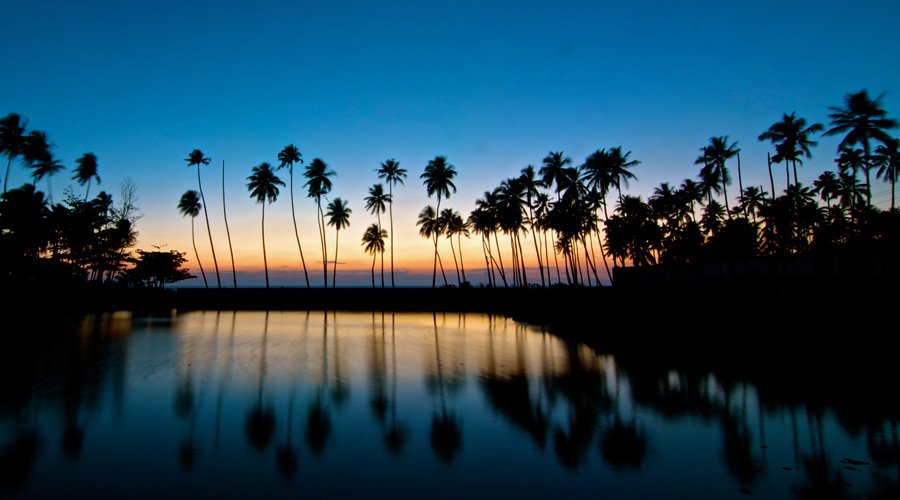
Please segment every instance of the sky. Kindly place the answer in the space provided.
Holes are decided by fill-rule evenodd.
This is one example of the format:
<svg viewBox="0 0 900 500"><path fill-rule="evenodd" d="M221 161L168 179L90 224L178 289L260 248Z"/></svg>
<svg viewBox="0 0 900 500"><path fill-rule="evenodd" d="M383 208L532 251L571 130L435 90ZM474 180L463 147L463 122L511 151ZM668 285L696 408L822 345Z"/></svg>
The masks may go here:
<svg viewBox="0 0 900 500"><path fill-rule="evenodd" d="M196 148L213 160L201 173L220 270L230 269L222 205L222 161L229 226L240 280L258 285L263 262L260 235L261 206L251 200L245 184L251 168L265 161L277 165L277 152L294 143L307 162L320 157L337 173L331 197L345 198L352 210L350 227L340 235L338 285L366 285L372 260L360 247L361 233L376 218L365 211L363 200L381 162L394 157L409 173L408 180L395 191L395 257L399 285L430 284L432 244L417 234L416 215L429 201L419 176L430 159L442 154L457 168L457 193L441 204L468 214L477 198L530 163L537 167L549 151L564 151L577 165L595 149L621 146L640 162L627 192L647 198L662 181L676 184L699 173L694 161L711 136L727 135L740 146L745 185L768 185L766 154L770 147L756 138L787 111L827 126L829 106L840 106L846 94L866 88L894 118L900 113L900 65L896 64L900 4L894 0L828 1L673 1L509 2L505 1L313 2L94 2L0 0L0 44L4 70L0 79L0 115L16 112L29 120L29 129L45 130L68 171L53 178L53 199L60 200L67 185L84 192L70 180L76 159L87 151L98 155L102 188L117 197L124 178L136 182L141 213L137 248L188 251L188 266L197 275L188 220L175 209L182 192L197 188L197 173L183 160ZM291 222L288 188L266 212L266 242L273 286L297 285L302 274ZM306 261L321 284L321 264L314 201L307 199L300 168L295 174L295 202ZM805 183L832 167L838 138L823 137L799 173ZM214 266L202 216L196 221L199 256L208 273ZM485 267L478 238L462 244L466 267ZM17 186L30 180L24 168L13 166L9 184ZM888 185L879 182L874 189L875 203L889 202ZM333 253L335 234L329 227L328 251ZM449 248L441 247L446 264L451 263Z"/></svg>

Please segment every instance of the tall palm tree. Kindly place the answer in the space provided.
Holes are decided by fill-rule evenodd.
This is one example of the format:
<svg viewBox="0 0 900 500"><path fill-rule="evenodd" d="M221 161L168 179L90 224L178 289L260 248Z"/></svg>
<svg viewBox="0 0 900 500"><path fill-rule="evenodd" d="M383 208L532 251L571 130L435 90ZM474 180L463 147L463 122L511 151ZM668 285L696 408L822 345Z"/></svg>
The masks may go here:
<svg viewBox="0 0 900 500"><path fill-rule="evenodd" d="M266 203L274 203L280 193L278 186L285 186L285 183L277 177L269 163L264 162L253 168L251 175L247 178L248 182L247 187L252 198L262 205L261 213L262 241L264 261L266 288L269 288L269 280L265 242L265 209Z"/></svg>
<svg viewBox="0 0 900 500"><path fill-rule="evenodd" d="M831 201L836 198L839 187L839 180L833 171L824 171L817 179L813 181L813 185L815 192L817 192L822 200L826 202L827 207L830 208Z"/></svg>
<svg viewBox="0 0 900 500"><path fill-rule="evenodd" d="M372 223L365 231L362 238L362 244L366 253L371 254L373 258L371 271L372 287L375 288L375 276L374 271L375 267L376 257L379 253L383 255L385 250L384 241L387 236L387 232L376 224ZM383 279L382 281L382 289L384 286Z"/></svg>
<svg viewBox="0 0 900 500"><path fill-rule="evenodd" d="M52 187L50 183L50 178L65 167L52 155L52 146L48 141L46 133L39 131L33 131L26 136L25 148L21 155L32 170L33 183L36 188L36 183L45 177L48 177L48 198L52 204Z"/></svg>
<svg viewBox="0 0 900 500"><path fill-rule="evenodd" d="M737 141L728 145L728 136L711 137L709 145L705 146L699 150L703 153L695 160L695 164L702 164L706 168L710 168L715 175L721 178L722 188L726 211L730 215L730 210L727 192L727 184L731 182L726 165L726 161L738 154L740 150L737 146Z"/></svg>
<svg viewBox="0 0 900 500"><path fill-rule="evenodd" d="M523 187L528 211L528 224L531 231L541 278L542 287L546 287L543 262L536 230L537 223L534 211L534 201L540 194L539 187L543 186L543 182L536 178L535 168L531 165L528 165L520 171L519 181Z"/></svg>
<svg viewBox="0 0 900 500"><path fill-rule="evenodd" d="M27 124L27 120L22 119L17 113L12 113L0 120L0 154L4 154L8 157L8 161L4 180L3 193L7 192L8 177L12 161L23 153L26 145L26 138L25 131Z"/></svg>
<svg viewBox="0 0 900 500"><path fill-rule="evenodd" d="M438 237L443 232L442 221L435 209L429 205L420 211L418 215L417 224L419 228L419 234L426 238L433 239ZM445 286L447 281L442 264L440 266ZM433 277L433 289L435 286L435 282ZM437 258L439 258L436 253Z"/></svg>
<svg viewBox="0 0 900 500"><path fill-rule="evenodd" d="M336 288L336 272L338 261L338 253L339 231L349 226L349 216L352 211L344 200L338 197L329 203L327 207L328 224L336 228L335 258L333 268L332 288Z"/></svg>
<svg viewBox="0 0 900 500"><path fill-rule="evenodd" d="M223 159L222 164L222 197L223 217L225 225L227 241L228 241L229 250L232 267L233 288L237 288L236 277L236 271L233 252L232 241L230 237L230 231L227 216L225 193L225 163Z"/></svg>
<svg viewBox="0 0 900 500"><path fill-rule="evenodd" d="M630 160L631 151L627 151L623 155L621 146L610 148L608 155L609 167L609 174L612 185L616 187L620 201L622 200L621 186L624 183L627 188L629 180L637 180L637 178L629 169L634 168L642 163L638 160Z"/></svg>
<svg viewBox="0 0 900 500"><path fill-rule="evenodd" d="M212 238L205 198L202 187L200 172L200 165L209 165L210 159L204 156L201 150L195 148L185 160L189 167L197 166L197 172L198 188L200 193L203 211L207 228L216 273L218 288L221 288L221 283L219 270L216 255Z"/></svg>
<svg viewBox="0 0 900 500"><path fill-rule="evenodd" d="M198 192L193 190L189 190L182 195L178 204L178 209L182 216L191 216L191 227L192 243L195 254L203 279L205 287L208 288L208 284L202 264L200 260L196 245L195 239L194 220L199 215L201 208L201 204Z"/></svg>
<svg viewBox="0 0 900 500"><path fill-rule="evenodd" d="M77 181L81 185L87 185L85 197L86 201L89 195L89 191L92 179L96 179L97 183L100 184L100 178L97 172L98 166L97 157L92 153L86 153L76 160L77 166L75 170L75 174L72 179Z"/></svg>
<svg viewBox="0 0 900 500"><path fill-rule="evenodd" d="M320 248L322 252L324 285L327 289L327 246L324 233L325 227L325 220L321 203L322 197L326 196L332 189L332 182L329 177L336 175L334 171L328 169L326 164L320 158L316 158L305 168L304 175L307 179L305 185L308 189L307 196L316 200L318 217L317 217L320 240Z"/></svg>
<svg viewBox="0 0 900 500"><path fill-rule="evenodd" d="M392 289L395 285L394 270L393 220L392 211L393 200L392 189L394 184L403 184L408 172L399 166L399 162L393 159L389 159L381 163L380 167L377 171L378 177L385 180L388 186L390 230L391 268L391 279Z"/></svg>
<svg viewBox="0 0 900 500"><path fill-rule="evenodd" d="M891 184L891 210L895 211L895 196L896 192L895 188L898 178L900 178L900 139L894 138L885 144L878 146L875 152L876 154L874 161L879 168L876 174L877 178L883 179Z"/></svg>
<svg viewBox="0 0 900 500"><path fill-rule="evenodd" d="M452 239L454 235L457 240L457 248L459 255L459 263L462 274L462 284L468 283L465 273L464 261L462 252L461 237L464 236L468 238L470 234L468 221L463 219L458 211L452 210L447 219L446 233L451 242L451 250L453 250Z"/></svg>
<svg viewBox="0 0 900 500"><path fill-rule="evenodd" d="M874 140L886 145L891 139L886 131L897 127L897 120L887 118L887 113L881 106L881 96L871 99L865 89L845 96L844 107L830 107L831 128L825 131L825 135L830 136L841 134L845 134L838 146L839 151L848 146L854 146L861 143L864 156L864 167L866 178L866 193L867 205L871 206L870 170L872 166L871 157L872 147L871 142Z"/></svg>
<svg viewBox="0 0 900 500"><path fill-rule="evenodd" d="M310 288L310 284L306 265L299 237L299 231L297 226L294 202L293 177L293 167L295 163L299 164L303 164L302 156L298 148L292 144L286 146L279 152L278 157L280 164L278 170L287 167L289 172L290 186L289 188L290 194L292 218L296 240L300 256L307 288Z"/></svg>
<svg viewBox="0 0 900 500"><path fill-rule="evenodd" d="M807 126L805 118L797 118L795 112L789 114L785 113L780 121L770 126L768 130L759 135L758 140L763 141L769 140L776 148L777 153L773 159L776 163L784 161L793 165L794 185L798 184L797 163L803 163L800 159L803 155L811 159L810 147L818 143L809 139L811 135L820 132L824 129L823 124L815 123Z"/></svg>
<svg viewBox="0 0 900 500"><path fill-rule="evenodd" d="M391 203L391 195L384 192L383 185L379 183L372 186L369 190L369 196L365 197L365 208L370 213L376 215L378 229L381 230L382 226L381 224L380 215L386 211L387 205ZM383 253L382 251L381 274L382 288L384 288L384 270Z"/></svg>
<svg viewBox="0 0 900 500"><path fill-rule="evenodd" d="M452 180L456 175L456 171L453 165L448 163L445 156L437 156L429 161L420 177L423 179L423 183L429 197L433 195L437 197L437 207L434 212L439 215L441 199L450 197L450 191L456 192L456 187ZM436 285L436 275L437 265L439 257L438 252L438 238L442 231L437 231L433 233L434 248L433 271L433 289Z"/></svg>
<svg viewBox="0 0 900 500"><path fill-rule="evenodd" d="M566 166L572 164L572 159L564 155L562 151L550 152L542 161L543 166L537 172L541 176L544 186L549 188L555 185L558 202L561 198L561 191L569 188L575 181L574 175L575 169Z"/></svg>

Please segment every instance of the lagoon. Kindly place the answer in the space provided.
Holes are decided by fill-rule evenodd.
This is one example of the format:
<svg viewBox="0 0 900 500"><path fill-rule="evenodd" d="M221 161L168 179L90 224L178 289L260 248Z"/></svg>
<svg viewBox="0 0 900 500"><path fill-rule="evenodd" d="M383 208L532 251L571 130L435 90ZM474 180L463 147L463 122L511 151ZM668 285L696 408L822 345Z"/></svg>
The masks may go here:
<svg viewBox="0 0 900 500"><path fill-rule="evenodd" d="M474 497L738 498L750 494L763 498L816 498L825 495L894 495L900 482L897 412L856 400L851 408L822 396L829 388L806 385L789 396L772 389L771 379L762 381L692 364L644 362L639 356L607 353L543 328L488 314L294 311L198 311L164 316L140 316L129 313L97 314L58 324L34 342L4 350L0 402L0 494L17 498L46 497L138 498L219 496L447 498Z"/></svg>

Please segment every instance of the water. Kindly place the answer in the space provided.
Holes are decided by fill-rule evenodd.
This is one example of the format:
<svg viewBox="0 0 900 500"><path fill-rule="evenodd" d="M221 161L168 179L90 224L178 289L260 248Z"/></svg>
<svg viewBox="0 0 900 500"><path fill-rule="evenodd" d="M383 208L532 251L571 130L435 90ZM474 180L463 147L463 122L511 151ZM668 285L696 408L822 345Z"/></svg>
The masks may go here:
<svg viewBox="0 0 900 500"><path fill-rule="evenodd" d="M587 346L564 341L541 328L487 315L304 312L194 312L167 318L137 318L123 313L88 317L66 332L4 353L0 406L0 494L21 497L157 498L162 496L444 497L738 498L750 493L761 498L821 497L826 494L895 496L899 479L897 414L862 411L852 414L823 398L786 397L752 381L732 379L695 366L682 370L597 353Z"/></svg>

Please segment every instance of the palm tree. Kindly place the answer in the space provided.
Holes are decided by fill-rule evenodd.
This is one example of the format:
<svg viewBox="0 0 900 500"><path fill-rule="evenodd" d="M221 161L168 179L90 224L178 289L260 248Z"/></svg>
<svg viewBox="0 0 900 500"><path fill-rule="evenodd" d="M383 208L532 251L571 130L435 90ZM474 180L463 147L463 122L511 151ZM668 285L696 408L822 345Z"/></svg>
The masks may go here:
<svg viewBox="0 0 900 500"><path fill-rule="evenodd" d="M96 179L97 183L100 184L100 178L97 172L98 166L97 157L92 153L86 153L76 160L77 166L75 170L75 175L72 179L77 181L81 185L87 184L85 199L86 201L89 195L89 191L92 179Z"/></svg>
<svg viewBox="0 0 900 500"><path fill-rule="evenodd" d="M540 251L539 242L536 231L537 223L534 211L534 201L540 194L539 188L544 184L536 178L536 174L533 165L528 165L520 171L519 181L523 187L528 209L528 220L534 244L541 279L542 287L546 287L546 283L544 273L543 259Z"/></svg>
<svg viewBox="0 0 900 500"><path fill-rule="evenodd" d="M218 288L221 288L221 284L220 275L209 223L207 208L201 182L200 169L200 165L209 165L210 159L204 156L201 150L195 148L185 160L189 167L197 166L197 171L198 187L200 194L206 224L216 273Z"/></svg>
<svg viewBox="0 0 900 500"><path fill-rule="evenodd" d="M454 261L457 273L458 284L461 285L466 281L464 271L464 264L462 267L462 277L460 277L460 266L462 259L461 247L459 248L460 254L459 260L457 260L456 251L453 244L453 237L456 236L459 244L459 238L462 234L469 235L466 222L464 221L459 213L451 208L444 208L439 215L440 221L440 225L449 240Z"/></svg>
<svg viewBox="0 0 900 500"><path fill-rule="evenodd" d="M385 180L388 185L390 229L391 265L391 279L392 289L395 285L394 273L393 224L392 208L393 200L392 191L393 185L398 184L402 185L407 175L406 169L400 168L399 162L393 159L389 159L382 163L380 167L377 171L378 177Z"/></svg>
<svg viewBox="0 0 900 500"><path fill-rule="evenodd" d="M378 229L381 230L382 226L381 224L380 215L386 211L387 204L391 203L391 195L384 193L382 184L379 183L372 186L369 190L369 196L365 197L365 208L370 213L376 215ZM381 274L382 288L384 288L384 270L383 253L382 251Z"/></svg>
<svg viewBox="0 0 900 500"><path fill-rule="evenodd" d="M794 111L790 114L785 113L780 121L775 123L757 138L761 141L770 141L776 148L777 153L773 159L776 163L783 161L793 164L794 184L798 184L797 163L803 163L800 159L803 155L811 159L810 147L818 143L809 139L812 134L820 132L824 129L823 124L817 123L806 126L805 118L797 118Z"/></svg>
<svg viewBox="0 0 900 500"><path fill-rule="evenodd" d="M858 92L846 95L844 107L830 107L831 128L825 131L825 135L830 136L841 134L846 134L837 147L840 152L847 146L862 145L864 160L864 167L866 178L866 191L867 205L871 206L870 170L872 166L871 158L872 140L876 140L886 145L891 139L885 130L897 128L897 120L887 118L887 112L881 108L881 96L871 99L865 89Z"/></svg>
<svg viewBox="0 0 900 500"><path fill-rule="evenodd" d="M266 284L266 288L269 288L269 280L265 242L265 207L267 202L271 203L275 202L279 194L278 186L285 186L285 183L277 177L269 163L264 162L253 168L251 175L247 178L248 182L247 187L252 198L262 205L262 239L264 262Z"/></svg>
<svg viewBox="0 0 900 500"><path fill-rule="evenodd" d="M453 165L448 163L445 156L436 156L434 159L429 161L425 168L424 173L420 175L426 188L427 193L429 197L435 195L437 199L437 207L434 212L439 215L441 199L450 197L450 190L456 193L456 187L452 180L456 175L456 171ZM439 257L438 252L438 238L442 231L435 231L433 234L434 248L433 279L432 287L436 287L436 275L437 265Z"/></svg>
<svg viewBox="0 0 900 500"><path fill-rule="evenodd" d="M900 176L900 139L894 138L885 144L878 147L875 152L874 164L880 166L875 177L883 179L891 184L891 210L895 211L895 186L897 181Z"/></svg>
<svg viewBox="0 0 900 500"><path fill-rule="evenodd" d="M433 239L438 237L443 231L442 222L434 208L429 205L420 211L418 215L417 224L419 228L419 234L426 238ZM447 285L447 279L441 262L441 268L444 284ZM435 286L435 281L433 276L433 289ZM437 260L440 257L436 254Z"/></svg>
<svg viewBox="0 0 900 500"><path fill-rule="evenodd" d="M703 154L695 160L695 164L700 164L704 165L704 169L710 169L713 176L721 178L722 188L726 212L730 213L727 191L727 184L731 182L726 165L726 161L738 154L740 150L737 146L737 141L728 145L728 135L717 137L710 137L710 144L700 149Z"/></svg>
<svg viewBox="0 0 900 500"><path fill-rule="evenodd" d="M23 153L26 146L26 140L25 129L28 121L23 119L17 113L12 113L0 120L0 154L5 154L8 158L8 162L4 182L3 193L7 192L8 177L12 161Z"/></svg>
<svg viewBox="0 0 900 500"><path fill-rule="evenodd" d="M45 177L48 177L48 198L52 204L52 187L50 184L50 178L56 173L64 168L51 152L52 146L48 141L46 133L39 131L33 131L26 136L25 147L22 153L23 158L32 170L33 183L36 188L36 183Z"/></svg>
<svg viewBox="0 0 900 500"><path fill-rule="evenodd" d="M328 225L334 226L336 230L335 257L333 268L332 288L336 288L336 270L338 262L338 240L340 230L349 226L349 216L352 211L342 199L338 197L329 203L327 207Z"/></svg>
<svg viewBox="0 0 900 500"><path fill-rule="evenodd" d="M324 233L325 227L325 222L324 215L321 204L321 199L331 191L332 183L329 177L334 176L335 172L328 169L326 164L320 158L316 158L305 168L304 175L308 180L305 185L308 189L307 197L315 198L317 206L318 218L317 218L320 240L320 249L322 249L324 285L327 289L327 246Z"/></svg>
<svg viewBox="0 0 900 500"><path fill-rule="evenodd" d="M182 195L178 204L178 209L182 216L191 216L191 228L192 242L196 257L204 282L205 287L208 288L208 284L197 249L195 239L194 220L200 214L201 204L199 197L198 192L193 190L189 190Z"/></svg>
<svg viewBox="0 0 900 500"><path fill-rule="evenodd" d="M629 180L637 180L637 177L628 170L641 164L640 160L629 160L630 151L623 153L621 146L610 148L608 154L610 183L616 187L620 201L622 200L621 185L624 183L627 188Z"/></svg>
<svg viewBox="0 0 900 500"><path fill-rule="evenodd" d="M225 163L223 159L222 164L222 185L223 217L225 225L227 239L232 267L232 271L233 285L235 289L237 288L236 277L236 271L233 252L232 241L230 237L230 231L228 222L225 195Z"/></svg>
<svg viewBox="0 0 900 500"><path fill-rule="evenodd" d="M561 191L567 189L575 182L574 175L575 169L566 166L572 163L571 157L564 156L563 151L551 152L542 160L543 164L538 173L542 178L543 185L549 187L556 185L557 201L561 199Z"/></svg>
<svg viewBox="0 0 900 500"><path fill-rule="evenodd" d="M741 209L745 214L751 214L755 223L757 220L757 215L762 206L765 204L765 194L761 187L753 186L748 186L743 192Z"/></svg>
<svg viewBox="0 0 900 500"><path fill-rule="evenodd" d="M837 197L837 193L839 188L839 180L833 171L824 171L817 179L813 181L813 185L815 192L817 192L822 200L826 202L827 207L830 208L830 202Z"/></svg>
<svg viewBox="0 0 900 500"><path fill-rule="evenodd" d="M299 232L296 219L293 191L293 167L295 163L303 164L302 156L298 148L292 144L286 146L279 152L278 157L280 163L277 169L288 168L289 174L290 184L289 188L290 194L292 218L296 240L300 256L307 288L310 287L309 279L307 269L303 252L299 237Z"/></svg>
<svg viewBox="0 0 900 500"><path fill-rule="evenodd" d="M382 256L385 250L384 241L387 236L387 232L376 224L372 223L365 231L362 238L362 242L365 251L373 256L372 266L371 270L372 284L373 290L375 287L375 277L374 273L376 256L380 253ZM383 279L382 281L382 287L384 287Z"/></svg>

